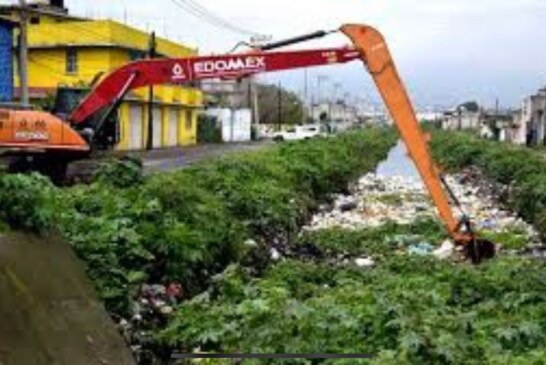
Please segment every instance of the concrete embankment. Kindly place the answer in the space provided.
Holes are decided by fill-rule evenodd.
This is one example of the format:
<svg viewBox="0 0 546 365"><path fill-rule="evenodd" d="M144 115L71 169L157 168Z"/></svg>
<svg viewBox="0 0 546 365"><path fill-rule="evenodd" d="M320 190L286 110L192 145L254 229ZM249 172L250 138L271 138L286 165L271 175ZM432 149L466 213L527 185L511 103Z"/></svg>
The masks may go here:
<svg viewBox="0 0 546 365"><path fill-rule="evenodd" d="M85 274L84 268L69 246L55 238L41 238L24 234L10 233L0 235L0 365L13 365L64 364L71 365L86 364L134 364L133 357L98 298L92 285Z"/></svg>

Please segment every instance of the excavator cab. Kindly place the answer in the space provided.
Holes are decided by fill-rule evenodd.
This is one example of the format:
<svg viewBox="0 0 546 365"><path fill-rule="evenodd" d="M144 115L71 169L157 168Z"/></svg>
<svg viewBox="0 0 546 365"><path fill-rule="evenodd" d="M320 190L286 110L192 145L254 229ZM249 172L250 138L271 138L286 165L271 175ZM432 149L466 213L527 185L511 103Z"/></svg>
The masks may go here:
<svg viewBox="0 0 546 365"><path fill-rule="evenodd" d="M81 102L85 97L91 90L89 88L85 88L65 87L64 86L57 89L56 95L51 113L59 117L64 120L67 120L70 114Z"/></svg>
<svg viewBox="0 0 546 365"><path fill-rule="evenodd" d="M90 116L78 129L83 137L91 144L93 149L102 150L111 150L119 143L120 139L119 114L117 111L106 115L107 111L105 108ZM65 87L60 87L57 91L53 107L51 113L62 120L67 120L70 115L80 104L91 91L91 88ZM102 123L102 127L98 128L99 123ZM91 132L86 133L86 129Z"/></svg>

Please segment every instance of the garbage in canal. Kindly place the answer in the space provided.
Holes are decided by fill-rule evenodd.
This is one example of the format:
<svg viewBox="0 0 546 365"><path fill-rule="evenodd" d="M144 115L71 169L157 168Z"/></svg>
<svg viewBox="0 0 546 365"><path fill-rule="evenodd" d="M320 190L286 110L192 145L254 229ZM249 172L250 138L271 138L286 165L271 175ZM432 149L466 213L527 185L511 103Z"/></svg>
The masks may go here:
<svg viewBox="0 0 546 365"><path fill-rule="evenodd" d="M366 258L358 258L354 261L357 266L363 268L367 267L371 267L375 265L375 261L372 258L368 257L364 257Z"/></svg>
<svg viewBox="0 0 546 365"><path fill-rule="evenodd" d="M443 260L447 259L453 255L455 251L455 247L454 243L450 240L447 240L442 243L440 247L433 251L433 255L439 259Z"/></svg>
<svg viewBox="0 0 546 365"><path fill-rule="evenodd" d="M364 176L355 184L351 188L352 197L342 196L336 197L333 210L320 212L314 216L310 224L303 229L312 230L334 228L357 229L371 228L381 226L389 221L393 221L402 224L408 224L421 216L430 216L434 213L432 207L428 201L422 186L419 181L412 178L397 177L385 178L371 173Z"/></svg>
<svg viewBox="0 0 546 365"><path fill-rule="evenodd" d="M272 260L274 261L278 261L282 258L282 254L275 248L271 248L270 251L270 255Z"/></svg>
<svg viewBox="0 0 546 365"><path fill-rule="evenodd" d="M132 312L132 316L129 320L124 318L118 319L118 328L125 338L127 343L131 344L131 348L137 359L147 359L150 355L150 349L146 347L152 343L152 333L155 328L174 314L175 308L182 300L184 296L184 291L181 283L172 282L167 285L157 284L143 284L137 294L137 300L133 303Z"/></svg>
<svg viewBox="0 0 546 365"><path fill-rule="evenodd" d="M349 189L351 193L347 196L340 195L335 197L332 207L328 210L323 207L311 220L303 231L312 231L331 228L354 230L375 228L390 222L406 225L427 217L437 217L437 212L419 178L413 175L405 176L386 176L369 172ZM508 242L518 235L520 240L530 246L538 242L538 236L534 228L500 205L495 199L494 192L485 179L476 179L474 171L471 179L466 172L446 176L447 181L460 201L464 210L472 219L475 224L475 230L481 234L509 237ZM451 241L443 242L439 248L435 248L441 242L421 242L421 237L406 236L387 238L397 246L409 254L418 255L433 255L441 259L445 259L453 255L455 248Z"/></svg>
<svg viewBox="0 0 546 365"><path fill-rule="evenodd" d="M337 200L335 205L336 209L342 212L347 212L352 211L358 208L358 200L352 197L348 197L342 196L344 197L341 197Z"/></svg>
<svg viewBox="0 0 546 365"><path fill-rule="evenodd" d="M250 248L254 248L258 247L258 243L254 240L253 239L249 239L244 242L244 245Z"/></svg>
<svg viewBox="0 0 546 365"><path fill-rule="evenodd" d="M413 255L426 256L432 253L435 247L428 243L424 242L423 242L416 245L411 245L408 249L408 254Z"/></svg>

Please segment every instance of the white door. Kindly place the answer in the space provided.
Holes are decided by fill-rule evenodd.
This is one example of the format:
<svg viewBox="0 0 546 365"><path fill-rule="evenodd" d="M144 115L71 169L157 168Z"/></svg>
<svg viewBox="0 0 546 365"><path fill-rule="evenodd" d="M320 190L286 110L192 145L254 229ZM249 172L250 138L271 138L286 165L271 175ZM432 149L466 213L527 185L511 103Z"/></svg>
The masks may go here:
<svg viewBox="0 0 546 365"><path fill-rule="evenodd" d="M136 104L130 106L130 119L129 126L130 124L129 141L129 150L138 150L142 149L143 135L142 136L143 127L142 129L143 121L143 113L142 106Z"/></svg>
<svg viewBox="0 0 546 365"><path fill-rule="evenodd" d="M169 109L169 119L168 142L168 146L174 147L178 145L178 111L175 109Z"/></svg>
<svg viewBox="0 0 546 365"><path fill-rule="evenodd" d="M162 116L161 109L158 107L154 107L153 112L153 148L158 148L162 147Z"/></svg>

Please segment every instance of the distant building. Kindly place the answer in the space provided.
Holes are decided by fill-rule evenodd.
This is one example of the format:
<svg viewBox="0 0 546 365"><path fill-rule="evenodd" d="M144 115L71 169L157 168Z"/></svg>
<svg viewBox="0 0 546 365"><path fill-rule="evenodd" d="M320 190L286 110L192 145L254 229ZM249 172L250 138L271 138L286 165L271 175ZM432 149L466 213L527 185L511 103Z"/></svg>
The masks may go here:
<svg viewBox="0 0 546 365"><path fill-rule="evenodd" d="M251 94L251 78L245 78L240 80L220 80L216 79L208 80L204 80L200 82L201 89L205 94L205 98L207 105L214 106L225 107L234 109L247 108L249 107L249 101Z"/></svg>
<svg viewBox="0 0 546 365"><path fill-rule="evenodd" d="M482 116L482 112L479 106L476 102L468 102L458 106L452 110L444 112L444 113L441 119L442 129L447 130L467 130L472 129L477 131L480 127L480 121Z"/></svg>
<svg viewBox="0 0 546 365"><path fill-rule="evenodd" d="M222 142L246 142L251 141L252 137L251 126L252 128L252 113L250 109L238 108L239 109L225 108L208 108L205 112L206 115L214 119L217 127L221 130Z"/></svg>
<svg viewBox="0 0 546 365"><path fill-rule="evenodd" d="M430 110L425 110L423 111L418 111L416 114L417 120L420 122L436 122L441 120L443 115L441 112L434 111Z"/></svg>
<svg viewBox="0 0 546 365"><path fill-rule="evenodd" d="M532 95L524 99L522 103L522 107L519 114L516 118L517 122L517 139L516 143L521 144L525 144L531 146L546 146L546 117L545 113L546 109L546 88L542 88L534 95Z"/></svg>
<svg viewBox="0 0 546 365"><path fill-rule="evenodd" d="M347 104L343 101L336 102L326 102L311 105L310 115L313 121L326 124L330 132L340 132L349 129L360 122L359 114L357 108Z"/></svg>
<svg viewBox="0 0 546 365"><path fill-rule="evenodd" d="M480 123L481 126L480 131L480 137L506 142L512 142L516 136L514 130L514 113L511 111L497 111L491 112L485 111L482 115Z"/></svg>
<svg viewBox="0 0 546 365"><path fill-rule="evenodd" d="M92 81L129 62L145 58L149 47L149 34L111 20L91 20L70 16L62 0L50 1L42 1L29 2L30 13L28 30L29 44L29 92L32 100L46 99L52 97L60 87L89 87ZM202 105L202 92L197 89L175 85L164 85L156 88L153 104L153 146L157 148L196 144L197 116ZM119 110L120 122L120 142L117 147L121 150L135 150L142 149L147 139L148 123L148 89L144 88L129 93ZM185 57L198 55L196 50L165 39L157 38L157 57ZM0 10L0 14L18 20L18 8L14 6L2 6ZM15 71L15 93L19 94L19 80Z"/></svg>

